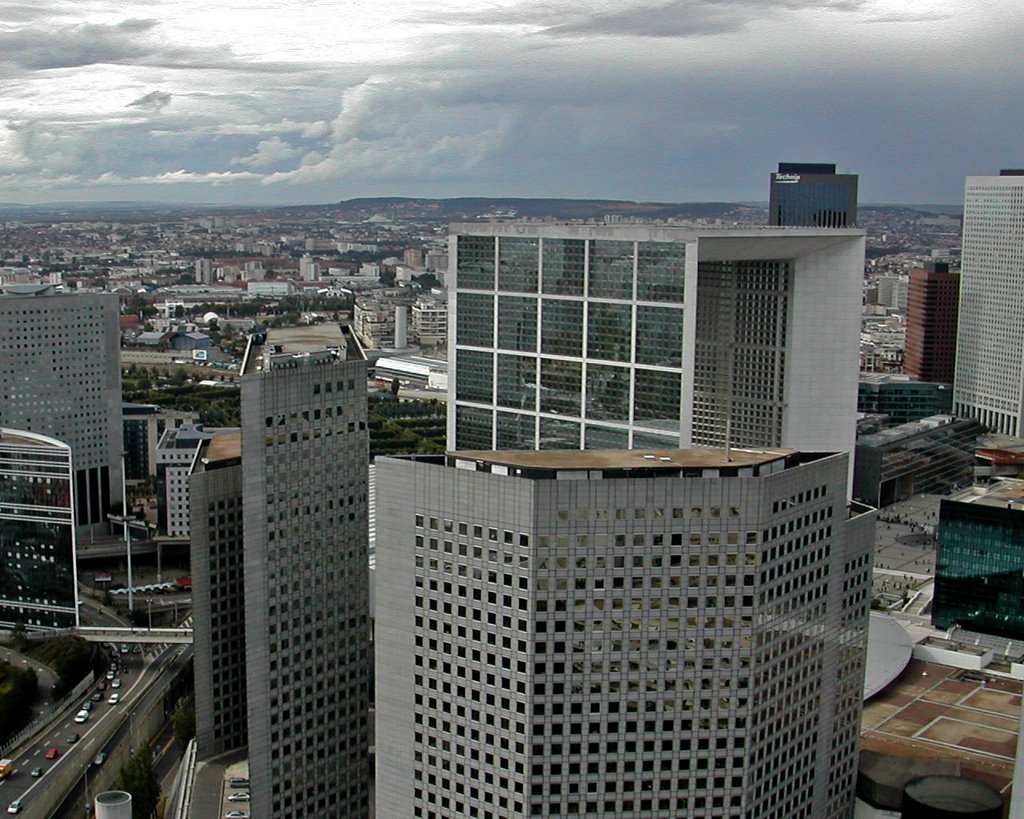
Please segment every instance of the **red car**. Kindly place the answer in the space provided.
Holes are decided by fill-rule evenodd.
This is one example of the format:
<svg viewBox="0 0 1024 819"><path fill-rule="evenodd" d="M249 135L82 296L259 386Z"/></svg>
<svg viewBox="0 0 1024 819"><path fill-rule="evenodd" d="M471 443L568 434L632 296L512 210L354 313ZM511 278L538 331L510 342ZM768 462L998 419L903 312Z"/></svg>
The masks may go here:
<svg viewBox="0 0 1024 819"><path fill-rule="evenodd" d="M60 750L56 747L52 747L46 752L45 757L46 759L51 760L57 759L60 755Z"/></svg>
<svg viewBox="0 0 1024 819"><path fill-rule="evenodd" d="M98 685L97 687L99 691L103 691L107 689L107 684L105 680L101 680Z"/></svg>

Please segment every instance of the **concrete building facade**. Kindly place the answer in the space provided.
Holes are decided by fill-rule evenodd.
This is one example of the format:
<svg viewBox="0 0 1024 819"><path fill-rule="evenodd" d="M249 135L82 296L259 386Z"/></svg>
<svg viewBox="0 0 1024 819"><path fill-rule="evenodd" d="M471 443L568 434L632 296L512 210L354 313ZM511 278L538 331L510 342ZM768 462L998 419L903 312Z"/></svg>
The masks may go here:
<svg viewBox="0 0 1024 819"><path fill-rule="evenodd" d="M244 561L241 437L238 432L227 432L203 441L189 479L191 503L191 526L192 603L194 620L195 696L197 753L200 759L244 747L247 743L247 717Z"/></svg>
<svg viewBox="0 0 1024 819"><path fill-rule="evenodd" d="M365 356L353 337L339 328L334 348L283 348L270 336L252 338L243 363L241 385L243 489L245 553L244 566L249 757L252 801L266 817L303 819L313 816L365 819L368 812L368 772L370 675L367 476L368 442Z"/></svg>
<svg viewBox="0 0 1024 819"><path fill-rule="evenodd" d="M111 294L65 294L48 285L8 285L0 298L0 426L30 431L60 440L71 447L75 468L76 523L81 527L104 522L111 507L122 503L122 454L121 385L119 358L118 296Z"/></svg>
<svg viewBox="0 0 1024 819"><path fill-rule="evenodd" d="M1004 171L1004 175L967 177L965 188L960 296L954 388L954 413L979 419L991 431L1019 437L1024 435L1024 330L1019 318L1024 312L1024 175Z"/></svg>
<svg viewBox="0 0 1024 819"><path fill-rule="evenodd" d="M391 819L470 817L493 819L563 815L622 819L641 816L839 819L852 814L864 675L874 513L846 503L847 456L776 450L471 452L377 459L376 720L376 812Z"/></svg>
<svg viewBox="0 0 1024 819"><path fill-rule="evenodd" d="M864 237L861 231L800 229L721 230L674 227L502 223L453 225L449 248L452 261L448 442L451 449L675 448L694 445L789 446L814 452L853 449L857 393L857 365ZM822 390L822 375L828 373L828 390Z"/></svg>

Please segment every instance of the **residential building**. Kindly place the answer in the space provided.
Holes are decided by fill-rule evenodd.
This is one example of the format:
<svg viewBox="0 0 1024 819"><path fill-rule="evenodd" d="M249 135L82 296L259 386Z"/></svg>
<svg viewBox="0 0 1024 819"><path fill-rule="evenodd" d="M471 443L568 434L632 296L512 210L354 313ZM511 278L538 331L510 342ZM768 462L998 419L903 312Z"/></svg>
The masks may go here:
<svg viewBox="0 0 1024 819"><path fill-rule="evenodd" d="M78 626L75 521L73 452L68 444L38 433L0 427L0 628L10 629L19 624L28 629L68 628Z"/></svg>
<svg viewBox="0 0 1024 819"><path fill-rule="evenodd" d="M448 307L446 298L442 295L431 293L432 294L418 296L411 308L411 327L413 340L422 347L434 348L447 346L448 324Z"/></svg>
<svg viewBox="0 0 1024 819"><path fill-rule="evenodd" d="M227 432L202 441L189 478L192 584L192 602L194 622L195 701L197 755L201 759L245 747L247 743L247 718L244 559L241 436L239 432Z"/></svg>
<svg viewBox="0 0 1024 819"><path fill-rule="evenodd" d="M954 413L976 418L990 430L1018 437L1024 437L1024 327L1019 319L1024 310L1024 174L1005 170L1001 176L967 176L965 191L960 295L954 387Z"/></svg>
<svg viewBox="0 0 1024 819"><path fill-rule="evenodd" d="M904 365L906 372L927 381L952 384L954 377L959 304L960 273L950 272L948 262L928 262L922 268L911 270L910 277L905 342Z"/></svg>
<svg viewBox="0 0 1024 819"><path fill-rule="evenodd" d="M941 501L939 512L939 540L936 558L935 591L932 607L932 622L936 627L948 630L956 627L1017 640L1024 640L1024 480L1002 478L986 486L973 486Z"/></svg>
<svg viewBox="0 0 1024 819"><path fill-rule="evenodd" d="M778 450L697 450L468 452L377 459L376 618L376 811L386 817L513 819L532 816L817 819L852 816L863 693L874 515L867 507L847 507L847 455Z"/></svg>
<svg viewBox="0 0 1024 819"><path fill-rule="evenodd" d="M416 301L413 291L401 289L391 289L382 291L376 291L368 295L357 297L354 306L352 326L362 345L368 350L391 349L396 348L396 329L404 324L405 308ZM399 311L404 318L398 319Z"/></svg>
<svg viewBox="0 0 1024 819"><path fill-rule="evenodd" d="M777 173L771 174L769 214L769 224L783 226L808 226L828 228L851 228L857 226L858 176L851 174L836 174L836 165L823 163L795 163L779 162Z"/></svg>
<svg viewBox="0 0 1024 819"><path fill-rule="evenodd" d="M853 498L876 507L883 507L921 493L945 494L958 487L972 483L977 439L982 430L981 424L975 420L943 415L931 417L861 436L857 438L854 471Z"/></svg>
<svg viewBox="0 0 1024 819"><path fill-rule="evenodd" d="M861 373L858 388L858 413L888 415L892 425L899 425L941 414L949 414L952 406L952 388L950 383L925 382L907 374L889 373Z"/></svg>
<svg viewBox="0 0 1024 819"><path fill-rule="evenodd" d="M336 344L307 347L279 342L273 334L252 337L242 367L241 381L246 675L248 706L248 745L252 801L264 815L280 819L324 816L365 819L368 813L370 657L367 470L368 452L366 361L360 346L345 328L338 328Z"/></svg>
<svg viewBox="0 0 1024 819"><path fill-rule="evenodd" d="M449 291L454 317L449 342L450 368L448 439L450 449L678 448L694 445L785 446L811 451L851 451L854 441L864 235L861 231L810 229L716 229L664 226L493 223L453 225L450 246L455 280Z"/></svg>
<svg viewBox="0 0 1024 819"><path fill-rule="evenodd" d="M118 296L111 294L66 294L49 285L7 285L0 300L0 425L54 438L71 446L75 473L76 524L86 526L104 522L111 507L122 505L122 455L123 440L119 354Z"/></svg>

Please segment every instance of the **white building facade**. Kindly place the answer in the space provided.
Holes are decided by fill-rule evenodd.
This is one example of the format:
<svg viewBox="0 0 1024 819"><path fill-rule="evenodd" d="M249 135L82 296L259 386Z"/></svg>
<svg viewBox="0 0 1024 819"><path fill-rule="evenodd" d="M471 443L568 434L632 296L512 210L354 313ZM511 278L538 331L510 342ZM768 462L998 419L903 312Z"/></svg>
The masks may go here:
<svg viewBox="0 0 1024 819"><path fill-rule="evenodd" d="M457 452L444 456L377 459L376 628L376 811L389 817L505 819L535 816L838 819L852 816L864 679L874 512L846 507L847 456L776 451L700 450L679 451Z"/></svg>
<svg viewBox="0 0 1024 819"><path fill-rule="evenodd" d="M698 229L669 226L615 226L501 223L453 225L450 241L451 312L448 441L451 449L668 448L696 445L789 446L809 451L849 451L854 443L864 234L857 230L786 228L764 229Z"/></svg>
<svg viewBox="0 0 1024 819"><path fill-rule="evenodd" d="M961 277L953 410L955 414L976 418L993 431L1012 436L1024 436L1024 330L1020 318L1024 313L1024 175L1008 175L967 177L965 190Z"/></svg>

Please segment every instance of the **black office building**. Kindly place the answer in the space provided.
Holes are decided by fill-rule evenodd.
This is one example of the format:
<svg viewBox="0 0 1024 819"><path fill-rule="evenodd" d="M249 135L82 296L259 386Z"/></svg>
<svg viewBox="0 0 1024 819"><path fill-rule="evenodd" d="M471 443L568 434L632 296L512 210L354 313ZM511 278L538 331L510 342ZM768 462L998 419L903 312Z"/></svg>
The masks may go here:
<svg viewBox="0 0 1024 819"><path fill-rule="evenodd" d="M842 228L857 227L857 200L858 176L853 174L835 174L835 164L817 163L782 163L771 177L769 224L783 226Z"/></svg>

